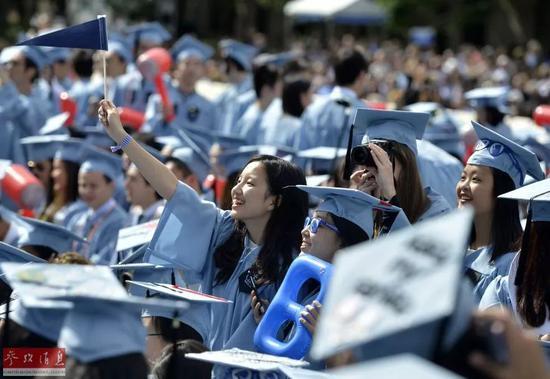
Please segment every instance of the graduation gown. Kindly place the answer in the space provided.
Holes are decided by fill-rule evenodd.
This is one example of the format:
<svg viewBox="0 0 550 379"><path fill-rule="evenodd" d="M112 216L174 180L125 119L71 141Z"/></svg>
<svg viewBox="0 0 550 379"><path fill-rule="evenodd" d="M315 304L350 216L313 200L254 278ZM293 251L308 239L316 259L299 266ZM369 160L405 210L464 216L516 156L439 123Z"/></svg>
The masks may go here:
<svg viewBox="0 0 550 379"><path fill-rule="evenodd" d="M237 122L248 107L255 99L255 95L253 92L253 85L252 78L249 74L241 83L231 86L216 100L215 105L218 112L218 118L216 124L216 130L228 134L233 132ZM240 97L246 93L248 96Z"/></svg>
<svg viewBox="0 0 550 379"><path fill-rule="evenodd" d="M111 198L94 212L91 208L86 208L72 217L67 226L70 231L88 240L89 244L86 256L94 263L106 265L111 264L115 264L117 256L115 252L116 244L118 237L118 231L123 227L127 217L126 212Z"/></svg>
<svg viewBox="0 0 550 379"><path fill-rule="evenodd" d="M210 304L205 306L193 307L182 316L182 320L206 337L205 344L210 350L219 350L231 347L251 348L256 325L253 318L250 302L250 291L239 291L239 283L243 276L255 261L261 247L246 238L244 249L233 273L227 282L214 286L216 271L213 252L228 239L234 228L234 221L229 211L220 210L212 202L201 200L198 194L185 184L179 182L175 193L167 203L149 247L147 261L159 264L170 264L182 271L187 285L202 292L225 298L233 302L229 304ZM258 290L260 296L270 302L277 289L274 284L262 285Z"/></svg>

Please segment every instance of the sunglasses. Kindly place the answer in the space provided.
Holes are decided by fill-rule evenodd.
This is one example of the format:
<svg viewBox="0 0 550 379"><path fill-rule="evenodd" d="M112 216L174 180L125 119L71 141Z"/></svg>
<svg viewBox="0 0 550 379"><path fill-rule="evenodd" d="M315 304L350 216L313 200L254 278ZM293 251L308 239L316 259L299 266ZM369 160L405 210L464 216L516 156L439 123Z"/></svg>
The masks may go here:
<svg viewBox="0 0 550 379"><path fill-rule="evenodd" d="M319 218L313 217L306 217L304 224L304 228L308 227L311 232L316 234L320 226L323 226L334 232L339 235L340 235L340 233L337 227Z"/></svg>
<svg viewBox="0 0 550 379"><path fill-rule="evenodd" d="M523 183L524 177L523 171L514 153L505 145L501 143L492 141L487 139L482 139L478 141L475 147L475 151L478 151L486 149L492 157L497 157L505 153L511 160L513 165L520 174L521 178L520 183Z"/></svg>

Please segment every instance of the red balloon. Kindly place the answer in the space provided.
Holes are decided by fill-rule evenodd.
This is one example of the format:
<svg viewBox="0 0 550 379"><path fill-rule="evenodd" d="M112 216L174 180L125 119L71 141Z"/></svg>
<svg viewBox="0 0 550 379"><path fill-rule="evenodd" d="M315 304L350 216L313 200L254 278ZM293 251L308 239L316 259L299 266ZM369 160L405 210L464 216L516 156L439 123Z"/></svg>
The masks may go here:
<svg viewBox="0 0 550 379"><path fill-rule="evenodd" d="M124 126L129 126L137 131L140 130L145 120L145 114L134 109L126 107L118 107L119 112L121 121Z"/></svg>
<svg viewBox="0 0 550 379"><path fill-rule="evenodd" d="M62 92L60 95L60 108L61 112L68 112L69 116L66 122L65 121L65 126L69 126L74 125L74 121L76 116L77 110L77 105L75 101L69 96L67 92Z"/></svg>
<svg viewBox="0 0 550 379"><path fill-rule="evenodd" d="M535 109L533 113L533 119L537 125L544 127L550 127L550 105L540 105L535 108Z"/></svg>

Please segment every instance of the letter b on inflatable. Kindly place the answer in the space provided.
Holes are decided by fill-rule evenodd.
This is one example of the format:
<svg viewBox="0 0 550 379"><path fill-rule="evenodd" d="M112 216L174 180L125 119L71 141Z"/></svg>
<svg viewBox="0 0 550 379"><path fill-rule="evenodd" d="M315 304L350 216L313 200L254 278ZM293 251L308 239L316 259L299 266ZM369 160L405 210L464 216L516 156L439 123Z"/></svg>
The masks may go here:
<svg viewBox="0 0 550 379"><path fill-rule="evenodd" d="M304 293L307 286L316 282L321 286L315 298L308 299L308 304L315 300L322 302L326 293L332 270L331 264L307 254L302 254L294 260L289 269L282 284L255 332L254 339L255 345L260 351L265 353L297 359L303 358L308 351L311 344L311 335L299 321L301 313L305 308L304 299L308 293ZM289 338L281 338L281 331L291 324L293 328Z"/></svg>

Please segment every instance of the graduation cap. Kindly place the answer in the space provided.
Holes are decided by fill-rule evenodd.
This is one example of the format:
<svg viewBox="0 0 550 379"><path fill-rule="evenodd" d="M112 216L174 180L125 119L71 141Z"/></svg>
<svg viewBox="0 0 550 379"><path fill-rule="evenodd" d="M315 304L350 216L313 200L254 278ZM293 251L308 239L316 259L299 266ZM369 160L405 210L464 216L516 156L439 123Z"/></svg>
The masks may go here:
<svg viewBox="0 0 550 379"><path fill-rule="evenodd" d="M171 35L160 23L156 22L147 22L136 25L127 28L126 31L130 36L133 42L134 46L140 43L144 43L154 45L160 45L167 41L171 39Z"/></svg>
<svg viewBox="0 0 550 379"><path fill-rule="evenodd" d="M54 47L41 47L41 49L45 54L48 58L49 64L52 64L61 61L65 61L69 60L71 56L71 52L70 50L66 48Z"/></svg>
<svg viewBox="0 0 550 379"><path fill-rule="evenodd" d="M278 370L284 374L290 379L316 378L323 379L347 379L370 378L401 379L405 378L410 379L456 379L463 378L431 362L411 354L400 354L395 356L383 358L347 366L322 372L280 365Z"/></svg>
<svg viewBox="0 0 550 379"><path fill-rule="evenodd" d="M373 209L399 213L398 219L394 222L393 227L399 228L410 224L408 220L401 209L374 197L362 191L353 189L332 187L321 187L297 185L297 188L309 194L320 198L321 202L315 210L327 212L350 221L359 227L372 239L374 227L373 214Z"/></svg>
<svg viewBox="0 0 550 379"><path fill-rule="evenodd" d="M82 162L83 156L86 146L82 139L72 138L68 138L60 141L58 149L54 155L54 159L64 160L80 164Z"/></svg>
<svg viewBox="0 0 550 379"><path fill-rule="evenodd" d="M492 167L504 172L510 176L516 187L520 187L524 182L526 174L531 175L534 179L540 180L544 178L544 174L542 170L535 154L522 146L495 132L487 128L476 122L471 121L479 140L474 152L468 160L467 164L479 165Z"/></svg>
<svg viewBox="0 0 550 379"><path fill-rule="evenodd" d="M46 160L53 159L61 145L62 141L68 140L68 136L58 135L51 136L47 135L48 136L31 136L20 139L20 142L24 150L29 161L39 162Z"/></svg>
<svg viewBox="0 0 550 379"><path fill-rule="evenodd" d="M225 58L230 58L234 60L240 64L246 71L250 71L252 68L252 60L259 50L255 47L235 40L229 39L225 39L220 41L219 45L221 50L222 56Z"/></svg>
<svg viewBox="0 0 550 379"><path fill-rule="evenodd" d="M333 274L311 349L311 356L315 359L322 359L353 347L363 359L403 353L412 353L433 360L436 351L449 348L456 341L467 326L473 304L470 289L463 291L462 284L463 261L470 230L473 213L471 209L461 209L435 219L423 222L393 233L388 237L370 241L345 249L335 257ZM463 296L465 303L458 305Z"/></svg>
<svg viewBox="0 0 550 379"><path fill-rule="evenodd" d="M254 58L253 63L256 66L269 65L273 65L279 68L282 68L290 62L297 60L301 55L301 54L295 51L286 51L288 52L276 53L278 54L266 53L260 54Z"/></svg>
<svg viewBox="0 0 550 379"><path fill-rule="evenodd" d="M131 49L128 45L128 44L123 42L119 40L116 40L110 39L108 43L109 47L109 51L110 51L118 55L127 64L129 64L133 62L133 55Z"/></svg>
<svg viewBox="0 0 550 379"><path fill-rule="evenodd" d="M355 128L360 127L365 129L365 134L361 143L364 144L376 139L395 141L405 145L413 152L417 155L417 149L416 140L422 138L430 117L429 113L404 111L377 110L364 108L357 108L353 123Z"/></svg>
<svg viewBox="0 0 550 379"><path fill-rule="evenodd" d="M211 167L208 161L204 158L203 154L199 154L189 147L181 147L174 150L168 160L170 160L170 158L174 158L186 164L193 173L198 177L199 183L203 183L206 178L210 172Z"/></svg>
<svg viewBox="0 0 550 379"><path fill-rule="evenodd" d="M211 58L214 54L214 49L208 45L202 42L188 34L185 34L179 39L175 42L171 49L172 56L176 61L180 61L186 59L187 57L194 56L202 61L206 61Z"/></svg>
<svg viewBox="0 0 550 379"><path fill-rule="evenodd" d="M259 155L270 155L282 158L291 157L297 152L292 149L284 147L278 147L266 145L245 145L247 146L242 146L234 150L228 150L221 153L218 157L219 164L225 167L225 171L228 175L242 170L248 161L253 157Z"/></svg>
<svg viewBox="0 0 550 379"><path fill-rule="evenodd" d="M113 143L113 141L103 129L93 126L83 127L83 128L79 129L84 135L83 142L89 145L92 145L97 147L103 149L110 147Z"/></svg>
<svg viewBox="0 0 550 379"><path fill-rule="evenodd" d="M42 259L13 246L0 241L0 263L8 262L19 263L27 263L31 262L36 263L48 263Z"/></svg>
<svg viewBox="0 0 550 379"><path fill-rule="evenodd" d="M39 264L31 266L5 263L0 266L5 272L9 283L27 306L57 309L68 302L73 305L67 314L59 336L58 346L65 348L68 355L82 362L86 363L131 353L144 353L146 333L140 317L142 308L170 310L177 313L187 308L189 304L181 301L177 302L166 300L148 299L129 296L108 267L67 265Z"/></svg>
<svg viewBox="0 0 550 379"><path fill-rule="evenodd" d="M62 113L58 114L49 118L48 119L45 124L38 132L39 135L69 135L69 131L65 126L66 121L69 119L70 115L67 111Z"/></svg>
<svg viewBox="0 0 550 379"><path fill-rule="evenodd" d="M80 168L80 173L99 172L114 181L115 181L122 175L122 160L120 156L90 146L86 146L82 160L84 160Z"/></svg>
<svg viewBox="0 0 550 379"><path fill-rule="evenodd" d="M74 242L79 242L81 247L86 241L62 226L48 222L26 217L21 217L25 231L20 237L17 242L19 247L30 246L45 246L50 248L59 254L72 251Z"/></svg>
<svg viewBox="0 0 550 379"><path fill-rule="evenodd" d="M498 109L502 113L509 113L509 109L507 105L507 96L510 89L504 85L500 87L489 87L477 88L466 92L464 96L471 106L475 108L488 107L493 107Z"/></svg>
<svg viewBox="0 0 550 379"><path fill-rule="evenodd" d="M28 59L34 63L39 71L48 64L48 59L44 52L37 47L31 46L11 46L3 49L0 54L0 64L6 64L12 61L21 54Z"/></svg>

